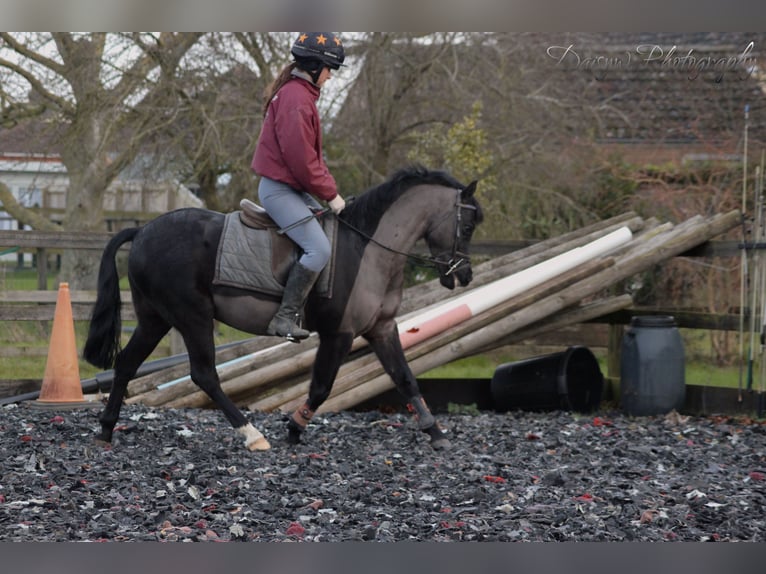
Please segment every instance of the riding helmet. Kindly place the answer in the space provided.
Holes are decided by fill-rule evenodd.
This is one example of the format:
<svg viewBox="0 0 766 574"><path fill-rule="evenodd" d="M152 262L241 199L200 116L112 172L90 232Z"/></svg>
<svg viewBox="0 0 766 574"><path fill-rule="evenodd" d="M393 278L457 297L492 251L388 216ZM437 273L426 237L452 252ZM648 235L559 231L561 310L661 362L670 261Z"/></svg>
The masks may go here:
<svg viewBox="0 0 766 574"><path fill-rule="evenodd" d="M337 34L330 32L301 32L292 47L291 53L299 64L309 64L318 62L325 66L335 70L339 69L345 59L345 55L342 43L340 38Z"/></svg>

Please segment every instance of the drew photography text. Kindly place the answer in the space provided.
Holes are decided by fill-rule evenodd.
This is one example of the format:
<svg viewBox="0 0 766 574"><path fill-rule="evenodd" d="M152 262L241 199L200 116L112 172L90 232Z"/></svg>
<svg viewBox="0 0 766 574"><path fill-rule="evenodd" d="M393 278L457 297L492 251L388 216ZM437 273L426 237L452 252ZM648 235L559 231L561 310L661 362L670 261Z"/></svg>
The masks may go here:
<svg viewBox="0 0 766 574"><path fill-rule="evenodd" d="M720 83L728 74L742 81L752 75L757 66L757 60L754 53L754 42L750 42L743 50L729 56L711 55L694 48L665 47L655 44L641 44L630 50L605 54L596 54L571 44L564 46L553 45L547 48L546 53L554 61L556 66L570 70L581 70L593 73L597 80L607 79L609 72L623 70L636 65L657 66L669 71L677 71L685 74L689 80L694 80L707 73L711 73L711 79Z"/></svg>

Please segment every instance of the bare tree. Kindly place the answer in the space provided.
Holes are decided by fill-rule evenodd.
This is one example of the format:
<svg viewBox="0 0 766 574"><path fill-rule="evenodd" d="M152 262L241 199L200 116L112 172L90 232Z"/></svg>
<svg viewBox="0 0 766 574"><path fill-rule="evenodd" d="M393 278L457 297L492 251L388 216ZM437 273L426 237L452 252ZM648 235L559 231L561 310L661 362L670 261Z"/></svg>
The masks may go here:
<svg viewBox="0 0 766 574"><path fill-rule="evenodd" d="M177 119L157 136L152 156L162 157L164 151L168 162L175 162L175 170L180 180L195 185L199 196L209 209L224 211L235 208L241 196L254 195L254 177L249 167L262 122L261 114L262 94L277 72L288 60L290 35L285 33L209 33L200 41L199 46L204 55L193 69L185 70L179 79L179 97L183 100Z"/></svg>
<svg viewBox="0 0 766 574"><path fill-rule="evenodd" d="M447 114L452 107L449 91L433 92L428 89L437 82L436 78L454 77L456 61L453 52L455 34L441 33L426 37L417 34L373 32L361 35L355 42L349 58L353 64L360 67L359 73L340 114L333 125L332 138L342 143L347 150L356 150L349 154L345 164L356 165L361 173L361 186L376 183L387 175L393 164L400 163L406 155L401 148L417 129L429 127L439 123L448 124Z"/></svg>
<svg viewBox="0 0 766 574"><path fill-rule="evenodd" d="M176 78L182 62L201 35L197 33L138 33L118 34L96 33L3 33L0 37L0 99L3 126L45 114L61 128L58 149L70 179L63 228L88 231L103 228L103 198L107 187L136 157L146 139L175 120L177 112ZM75 289L94 287L96 275L96 259L85 252L70 251L64 255L62 272Z"/></svg>

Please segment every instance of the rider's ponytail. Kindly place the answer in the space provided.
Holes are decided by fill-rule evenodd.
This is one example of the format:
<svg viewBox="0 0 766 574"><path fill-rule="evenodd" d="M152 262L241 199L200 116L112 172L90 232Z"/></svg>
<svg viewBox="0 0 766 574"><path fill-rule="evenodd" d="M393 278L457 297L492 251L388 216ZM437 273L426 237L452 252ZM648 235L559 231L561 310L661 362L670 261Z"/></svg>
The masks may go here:
<svg viewBox="0 0 766 574"><path fill-rule="evenodd" d="M296 62L292 62L284 67L277 77L268 85L264 91L264 102L262 111L263 117L265 117L270 103L274 96L285 83L292 78L292 73L296 66Z"/></svg>

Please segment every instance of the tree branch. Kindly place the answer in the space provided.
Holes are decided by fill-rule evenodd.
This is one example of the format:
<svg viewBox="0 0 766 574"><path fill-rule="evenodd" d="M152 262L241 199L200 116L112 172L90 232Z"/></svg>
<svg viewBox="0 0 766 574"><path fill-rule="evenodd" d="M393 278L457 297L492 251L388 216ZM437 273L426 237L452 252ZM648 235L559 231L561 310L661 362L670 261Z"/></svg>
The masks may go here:
<svg viewBox="0 0 766 574"><path fill-rule="evenodd" d="M257 41L259 38L266 43L272 53L279 51L272 36L267 34L264 38L253 33L247 33L235 32L235 37L254 61L258 70L266 81L263 83L268 84L273 80L273 73L269 64L269 60L265 56L264 51Z"/></svg>
<svg viewBox="0 0 766 574"><path fill-rule="evenodd" d="M28 225L37 230L46 231L60 231L61 227L35 212L19 204L9 189L4 183L0 182L0 203L5 211L20 222L24 224Z"/></svg>
<svg viewBox="0 0 766 574"><path fill-rule="evenodd" d="M0 67L3 67L22 77L31 85L32 89L44 99L57 107L65 113L71 114L75 110L65 98L56 95L46 89L40 81L28 70L23 68L19 65L2 58L0 58Z"/></svg>
<svg viewBox="0 0 766 574"><path fill-rule="evenodd" d="M4 41L12 50L29 59L49 69L59 75L63 75L64 69L63 65L56 61L28 48L25 44L18 42L12 34L7 32L0 32L0 40Z"/></svg>
<svg viewBox="0 0 766 574"><path fill-rule="evenodd" d="M156 40L156 45L152 46L139 37L131 35L131 40L143 50L143 56L137 59L128 69L123 72L120 81L108 92L113 102L123 102L142 85L146 83L149 75L152 70L159 66L161 70L160 78L157 85L144 97L142 101L150 101L153 96L167 87L168 83L182 58L204 33L171 33L163 32Z"/></svg>

